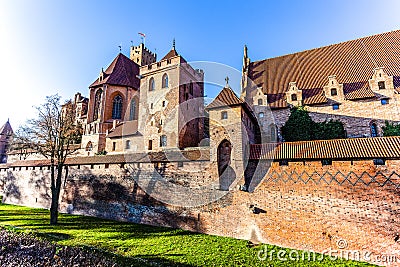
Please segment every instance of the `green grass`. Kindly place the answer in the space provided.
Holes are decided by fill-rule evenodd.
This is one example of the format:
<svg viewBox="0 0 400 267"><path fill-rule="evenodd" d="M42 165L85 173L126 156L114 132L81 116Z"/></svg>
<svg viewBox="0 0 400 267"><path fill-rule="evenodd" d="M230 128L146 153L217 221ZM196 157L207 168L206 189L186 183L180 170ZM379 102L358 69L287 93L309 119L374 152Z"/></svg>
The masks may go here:
<svg viewBox="0 0 400 267"><path fill-rule="evenodd" d="M36 209L12 205L0 204L0 226L13 231L31 232L37 236L57 243L61 245L74 246L84 246L95 247L108 256L116 254L119 260L129 266L164 265L193 266L372 266L366 263L341 260L331 261L327 256L321 261L278 261L276 254L271 260L260 261L256 255L263 246L247 248L247 241L228 238L188 232L183 230L127 223L82 216L60 214L58 226L49 226L49 211L42 209ZM283 249L277 246L267 245L269 251ZM284 249L289 253L290 249Z"/></svg>

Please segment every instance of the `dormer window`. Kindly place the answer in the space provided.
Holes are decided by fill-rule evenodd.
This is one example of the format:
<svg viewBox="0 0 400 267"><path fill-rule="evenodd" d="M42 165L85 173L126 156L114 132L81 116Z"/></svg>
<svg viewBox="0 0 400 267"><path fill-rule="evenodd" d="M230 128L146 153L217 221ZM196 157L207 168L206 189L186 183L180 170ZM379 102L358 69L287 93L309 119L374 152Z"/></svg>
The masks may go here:
<svg viewBox="0 0 400 267"><path fill-rule="evenodd" d="M378 81L378 88L381 89L385 89L385 82L384 81L380 81L379 83Z"/></svg>
<svg viewBox="0 0 400 267"><path fill-rule="evenodd" d="M337 96L337 89L336 88L332 88L331 91L331 96Z"/></svg>
<svg viewBox="0 0 400 267"><path fill-rule="evenodd" d="M291 97L292 102L293 101L297 101L297 94L292 94Z"/></svg>

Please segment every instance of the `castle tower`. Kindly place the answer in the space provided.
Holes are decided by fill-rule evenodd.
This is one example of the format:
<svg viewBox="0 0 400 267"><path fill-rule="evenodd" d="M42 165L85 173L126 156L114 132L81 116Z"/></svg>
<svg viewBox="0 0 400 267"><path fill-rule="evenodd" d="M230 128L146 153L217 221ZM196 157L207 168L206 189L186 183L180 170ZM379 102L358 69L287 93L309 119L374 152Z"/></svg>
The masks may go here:
<svg viewBox="0 0 400 267"><path fill-rule="evenodd" d="M248 186L249 181L246 181L244 174L247 167L249 155L249 145L259 143L259 128L257 120L246 102L238 97L232 90L228 83L218 95L206 108L209 114L210 147L212 148L210 158L212 162L216 162L218 170L221 190L231 190L239 184Z"/></svg>
<svg viewBox="0 0 400 267"><path fill-rule="evenodd" d="M13 130L8 120L0 129L0 163L7 163L7 152L12 139L13 131Z"/></svg>
<svg viewBox="0 0 400 267"><path fill-rule="evenodd" d="M134 62L140 66L143 66L151 64L155 62L156 62L157 56L157 55L146 48L143 43L142 43L137 46L131 46L130 49L130 59Z"/></svg>
<svg viewBox="0 0 400 267"><path fill-rule="evenodd" d="M174 42L172 49L159 61L140 68L141 83L140 88L140 106L139 131L144 137L144 146L147 151L158 151L166 149L192 147L198 146L204 137L204 84L203 86L204 75L203 71L193 69L182 56L177 53Z"/></svg>

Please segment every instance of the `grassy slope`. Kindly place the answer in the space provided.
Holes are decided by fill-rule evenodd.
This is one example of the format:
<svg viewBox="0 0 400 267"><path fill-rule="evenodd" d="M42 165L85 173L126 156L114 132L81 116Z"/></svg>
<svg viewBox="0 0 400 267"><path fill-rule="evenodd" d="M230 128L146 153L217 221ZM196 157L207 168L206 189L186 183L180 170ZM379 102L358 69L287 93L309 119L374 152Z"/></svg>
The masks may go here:
<svg viewBox="0 0 400 267"><path fill-rule="evenodd" d="M88 217L61 214L59 219L60 225L53 227L49 225L49 211L41 209L35 209L17 206L0 204L0 226L9 226L31 230L37 235L56 242L61 245L76 246L92 246L110 252L122 255L121 259L138 264L144 259L148 264L159 263L168 265L205 266L371 266L365 263L350 261L330 261L328 257L321 261L312 262L306 261L279 261L275 255L272 261L260 261L256 256L261 247L247 248L247 241L228 238L188 232L183 230L126 223ZM281 248L268 245L268 250L280 250Z"/></svg>

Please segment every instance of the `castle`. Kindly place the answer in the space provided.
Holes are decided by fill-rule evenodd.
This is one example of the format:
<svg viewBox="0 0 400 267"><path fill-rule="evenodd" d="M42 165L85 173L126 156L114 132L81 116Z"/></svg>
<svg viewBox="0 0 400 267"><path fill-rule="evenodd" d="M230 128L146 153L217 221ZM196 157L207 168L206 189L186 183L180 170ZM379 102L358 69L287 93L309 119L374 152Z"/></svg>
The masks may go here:
<svg viewBox="0 0 400 267"><path fill-rule="evenodd" d="M251 62L248 56L247 47L244 47L241 94L238 98L228 84L215 100L230 108L238 104L243 105L247 118L246 125L251 122L255 126L248 126L247 135L254 135L249 144L262 142L284 142L279 131L290 115L289 108L293 106L305 106L315 121L323 121L334 119L342 121L348 137L374 137L382 135L382 128L385 120L396 122L400 121L399 105L400 79L400 68L397 54L400 48L400 31L394 31L260 61ZM210 110L215 110L215 103L204 109L204 74L202 70L192 68L182 56L176 51L174 42L172 49L158 62L157 57L142 44L130 47L130 59L120 53L105 70L101 70L99 76L89 87L89 98L82 97L79 93L75 96L76 112L76 120L83 124L84 130L81 147L84 155L92 155L105 151L109 153L124 153L204 146L209 144L209 122L224 121L226 114L220 107L222 113L211 119Z"/></svg>
<svg viewBox="0 0 400 267"><path fill-rule="evenodd" d="M400 245L397 241L400 227L398 200L400 185L400 137L381 137L384 120L399 122L400 64L399 66L400 30L279 57L252 62L244 48L241 94L237 96L228 82L211 103L204 105L205 72L194 68L176 51L175 46L160 60L142 44L131 47L129 58L120 53L89 87L89 99L77 93L74 100L77 123L83 126L84 132L77 156L67 158L59 211L141 223L182 228L203 233L235 237L304 250L313 250L323 253L338 248L338 240L347 241L349 251L366 251L376 255L398 255ZM29 157L23 160L9 156L9 163L0 165L0 189L5 203L48 208L50 201L50 164L48 160ZM279 129L287 121L292 106L305 106L315 121L335 119L343 122L348 138L342 139L293 142L283 142Z"/></svg>

